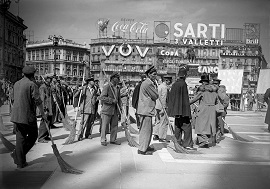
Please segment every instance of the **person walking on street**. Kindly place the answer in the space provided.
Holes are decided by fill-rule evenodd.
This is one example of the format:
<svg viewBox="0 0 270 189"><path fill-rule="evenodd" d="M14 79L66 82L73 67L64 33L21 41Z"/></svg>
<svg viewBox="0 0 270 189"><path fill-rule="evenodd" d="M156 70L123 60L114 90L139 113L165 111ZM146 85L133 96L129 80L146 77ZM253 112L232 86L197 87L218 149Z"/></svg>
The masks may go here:
<svg viewBox="0 0 270 189"><path fill-rule="evenodd" d="M120 74L116 72L112 74L110 78L110 82L106 85L104 85L103 89L99 98L99 101L100 99L102 105L101 114L102 125L101 126L101 145L106 146L107 146L106 132L106 128L110 126L110 144L121 145L120 141L117 141L118 120L118 117L120 113L118 109L119 108L121 108L121 104L120 91L119 87L117 86L120 80Z"/></svg>
<svg viewBox="0 0 270 189"><path fill-rule="evenodd" d="M52 122L52 108L53 100L51 86L50 87L52 79L50 76L47 76L46 79L39 89L40 95L41 101L42 99L44 109L47 119L49 128L53 128L55 127ZM50 139L48 129L47 131L45 120L41 119L41 120L39 128L38 142L43 143L47 143Z"/></svg>
<svg viewBox="0 0 270 189"><path fill-rule="evenodd" d="M97 91L94 85L94 79L95 78L91 77L85 81L88 83L84 86L79 88L79 89L75 95L76 97L80 95L81 92L81 96L80 107L81 115L82 119L81 120L80 127L78 135L79 135L78 140L80 141L83 137L84 132L84 128L86 128L85 133L85 137L86 139L90 137L91 137L92 132L92 128L95 120L95 106L97 99Z"/></svg>
<svg viewBox="0 0 270 189"><path fill-rule="evenodd" d="M155 116L155 109L156 101L158 98L158 92L156 84L156 80L157 72L156 68L152 65L145 73L147 76L147 80L143 81L140 87L140 88L137 113L139 115L140 119L140 124L139 141L138 154L147 155L151 155L154 149L149 146L151 139L153 131L152 121L152 117Z"/></svg>
<svg viewBox="0 0 270 189"><path fill-rule="evenodd" d="M159 140L159 142L170 142L166 140L167 133L169 121L164 111L163 110L167 111L167 101L168 89L167 85L169 85L169 80L164 78L161 78L162 82L159 86L158 84L158 91L159 99L161 100L157 100L155 108L156 108L156 121L155 125L153 129L153 140Z"/></svg>
<svg viewBox="0 0 270 189"><path fill-rule="evenodd" d="M268 124L268 132L270 132L270 105L269 107L270 103L269 104L270 100L270 88L268 88L265 93L264 96L264 102L266 102L268 106L267 109L267 111L265 119L265 123Z"/></svg>
<svg viewBox="0 0 270 189"><path fill-rule="evenodd" d="M187 85L185 80L187 75L187 70L186 66L182 66L179 70L178 75L178 79L172 86L169 94L168 109L168 116L176 118L175 119L175 136L178 141L178 143L188 150L195 150L195 148L193 148L192 131L191 123L190 121L192 117L191 114L191 110L189 101L189 97ZM184 139L182 142L182 133L184 133Z"/></svg>
<svg viewBox="0 0 270 189"><path fill-rule="evenodd" d="M28 164L26 161L26 155L33 146L38 136L38 131L36 113L36 105L39 109L42 117L46 122L47 120L46 115L45 115L43 106L38 87L34 82L35 78L34 79L35 68L30 66L25 66L22 71L23 71L24 77L20 80L15 83L14 88L14 103L13 110L11 114L11 120L16 126L16 145L15 149L11 154L12 158L19 169L27 166Z"/></svg>

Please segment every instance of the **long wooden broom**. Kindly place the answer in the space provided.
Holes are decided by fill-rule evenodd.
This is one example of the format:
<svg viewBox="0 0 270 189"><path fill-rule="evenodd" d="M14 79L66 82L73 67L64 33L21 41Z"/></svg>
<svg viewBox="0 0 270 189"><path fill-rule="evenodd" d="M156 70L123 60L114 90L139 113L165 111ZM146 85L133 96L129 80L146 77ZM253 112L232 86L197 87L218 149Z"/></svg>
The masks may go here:
<svg viewBox="0 0 270 189"><path fill-rule="evenodd" d="M48 130L52 145L51 144L55 157L56 155L57 160L62 172L66 173L77 174L82 174L83 172L83 171L76 169L71 166L66 162L63 160L57 148L56 144L54 144L53 138L51 134L50 130L46 121L45 120L45 124L47 129Z"/></svg>
<svg viewBox="0 0 270 189"><path fill-rule="evenodd" d="M237 140L245 142L254 142L252 141L251 141L240 136L231 129L231 128L226 122L222 116L222 119L224 123L228 128L228 129L232 135L235 141L236 140Z"/></svg>
<svg viewBox="0 0 270 189"><path fill-rule="evenodd" d="M158 98L159 101L161 105L162 109L165 114L166 118L168 119L169 127L171 131L172 135L171 138L174 144L175 150L178 153L184 153L188 154L190 152L187 150L179 144L175 136L175 134L172 124L170 122L169 117L166 111L161 102L160 98Z"/></svg>
<svg viewBox="0 0 270 189"><path fill-rule="evenodd" d="M3 144L9 151L13 151L15 149L15 145L13 144L5 138L3 134L0 132L0 138Z"/></svg>
<svg viewBox="0 0 270 189"><path fill-rule="evenodd" d="M128 127L126 123L124 124L125 134L125 135L128 141L128 144L132 147L139 147L139 145L132 137L128 129ZM115 99L116 99L117 101L116 96L113 89L112 90L112 86L109 84L107 85L109 85ZM118 103L117 102L117 107L120 113L122 114L122 112L120 108ZM104 75L108 78L108 77L105 71L103 70Z"/></svg>

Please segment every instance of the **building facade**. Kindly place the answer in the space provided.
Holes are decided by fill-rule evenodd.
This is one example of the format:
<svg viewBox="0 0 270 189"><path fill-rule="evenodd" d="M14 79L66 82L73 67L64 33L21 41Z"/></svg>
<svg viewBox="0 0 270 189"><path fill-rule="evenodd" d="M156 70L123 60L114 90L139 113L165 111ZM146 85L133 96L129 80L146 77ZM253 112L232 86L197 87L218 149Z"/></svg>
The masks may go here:
<svg viewBox="0 0 270 189"><path fill-rule="evenodd" d="M85 44L79 44L67 39L60 39L58 44L56 47L51 40L46 40L35 42L27 42L26 49L26 64L35 66L37 70L36 74L37 78L46 74L51 74L51 75L55 74L60 77L65 78L66 82L70 84L75 84L78 82L82 81L84 70L87 78L89 75L89 60L90 52L88 48L87 48Z"/></svg>
<svg viewBox="0 0 270 189"><path fill-rule="evenodd" d="M14 15L8 11L1 8L0 11L0 45L1 43L0 50L0 69L1 75L5 76L5 79L13 83L20 79L22 76L22 68L24 67L25 63L26 40L26 38L23 33L27 26L23 24L24 20L19 17Z"/></svg>

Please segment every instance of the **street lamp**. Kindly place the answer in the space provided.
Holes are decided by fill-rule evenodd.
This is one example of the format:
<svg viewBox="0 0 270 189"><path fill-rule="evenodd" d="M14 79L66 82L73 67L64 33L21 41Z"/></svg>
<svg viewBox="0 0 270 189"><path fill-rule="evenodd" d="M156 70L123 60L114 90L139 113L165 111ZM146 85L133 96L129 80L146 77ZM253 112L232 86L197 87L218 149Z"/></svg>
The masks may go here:
<svg viewBox="0 0 270 189"><path fill-rule="evenodd" d="M5 15L9 8L10 8L11 0L0 0L0 9L3 14L3 27L2 44L2 53L1 58L2 56L1 60L2 58L0 65L0 79L3 79L5 76L4 67L5 55L4 50L5 52Z"/></svg>
<svg viewBox="0 0 270 189"><path fill-rule="evenodd" d="M56 48L58 45L60 40L63 40L63 37L59 35L59 36L52 35L54 36L50 35L48 39L52 41L53 42L54 50L54 75L56 75Z"/></svg>

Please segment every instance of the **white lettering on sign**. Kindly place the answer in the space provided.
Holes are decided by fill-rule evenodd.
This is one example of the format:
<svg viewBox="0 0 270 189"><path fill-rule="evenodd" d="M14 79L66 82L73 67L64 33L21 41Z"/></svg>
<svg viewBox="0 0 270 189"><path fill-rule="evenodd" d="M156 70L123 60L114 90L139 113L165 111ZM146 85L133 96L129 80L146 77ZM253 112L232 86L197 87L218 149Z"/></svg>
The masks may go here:
<svg viewBox="0 0 270 189"><path fill-rule="evenodd" d="M217 33L219 30L220 28L220 36L223 40L225 37L225 24L208 24L208 26L206 24L200 23L197 24L197 36L195 36L195 31L194 33L193 25L190 23L189 22L185 31L185 32L180 28L184 25L181 23L177 23L174 25L174 29L177 31L172 34L176 37L191 37L196 38L194 37L201 38L213 38L213 39L217 38ZM207 33L208 27L211 29L212 29L212 36L207 37Z"/></svg>
<svg viewBox="0 0 270 189"><path fill-rule="evenodd" d="M127 43L128 52L126 53L123 52L123 47L125 46L121 45L119 48L119 51L122 56L129 56L130 55L132 51L132 47L128 44Z"/></svg>
<svg viewBox="0 0 270 189"><path fill-rule="evenodd" d="M259 44L259 39L246 39L246 44Z"/></svg>
<svg viewBox="0 0 270 189"><path fill-rule="evenodd" d="M211 66L199 66L198 68L198 72L201 73L218 73L218 68L216 65L215 67Z"/></svg>
<svg viewBox="0 0 270 189"><path fill-rule="evenodd" d="M115 46L116 45L112 45L109 50L108 52L104 46L102 46L102 47L103 53L104 51L105 56L110 56L110 55L113 50Z"/></svg>
<svg viewBox="0 0 270 189"><path fill-rule="evenodd" d="M176 38L175 40L175 44L184 43L182 44L187 45L204 46L222 46L223 44L223 40L215 39L217 40L212 39L208 40L209 39L190 39L184 38L181 40L180 40Z"/></svg>
<svg viewBox="0 0 270 189"><path fill-rule="evenodd" d="M149 47L146 47L143 53L142 52L139 46L135 45L137 46L135 46L141 57L145 57L145 56L149 49Z"/></svg>
<svg viewBox="0 0 270 189"><path fill-rule="evenodd" d="M130 55L131 53L133 48L128 44L127 45L128 50L127 52L123 52L123 46L122 44L119 48L119 51L122 56L126 56L125 57ZM109 49L109 51L106 50L105 46L102 46L102 49L105 55L106 56L110 56L112 52L115 47L115 45L112 45ZM149 49L149 47L146 47L142 53L142 51L140 47L136 45L137 46L135 46L139 53L141 57L145 57Z"/></svg>
<svg viewBox="0 0 270 189"><path fill-rule="evenodd" d="M111 32L116 32L120 31L126 33L126 32L135 33L145 33L143 34L147 33L148 28L148 24L146 23L140 22L136 22L132 24L123 23L115 22L112 26L111 30L113 31Z"/></svg>
<svg viewBox="0 0 270 189"><path fill-rule="evenodd" d="M161 50L160 53L160 55L165 56L179 56L177 49L176 51L171 51Z"/></svg>

